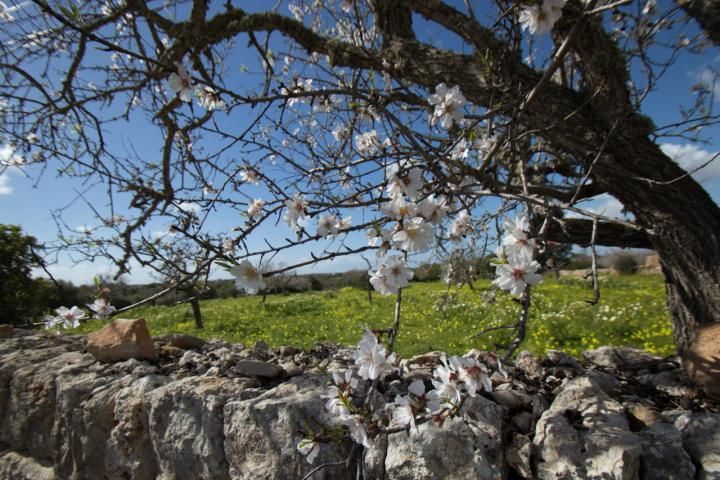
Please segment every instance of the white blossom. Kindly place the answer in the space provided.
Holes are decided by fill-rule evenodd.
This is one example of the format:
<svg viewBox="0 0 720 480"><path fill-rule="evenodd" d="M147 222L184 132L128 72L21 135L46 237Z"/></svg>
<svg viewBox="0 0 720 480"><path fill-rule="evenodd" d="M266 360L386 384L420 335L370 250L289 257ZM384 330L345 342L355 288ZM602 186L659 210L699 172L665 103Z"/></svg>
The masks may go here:
<svg viewBox="0 0 720 480"><path fill-rule="evenodd" d="M486 156L499 140L498 135L483 135L475 144L474 146L478 152L482 157Z"/></svg>
<svg viewBox="0 0 720 480"><path fill-rule="evenodd" d="M293 3L289 3L288 8L289 9L291 13L298 22L302 22L304 18L304 14L301 7Z"/></svg>
<svg viewBox="0 0 720 480"><path fill-rule="evenodd" d="M376 256L381 257L385 255L392 245L392 241L393 231L386 228L382 228L379 230L375 228L372 228L367 231L366 235L368 238L368 245L379 248Z"/></svg>
<svg viewBox="0 0 720 480"><path fill-rule="evenodd" d="M353 356L358 369L358 375L365 380L374 380L382 377L392 372L395 368L393 365L396 356L392 354L388 357L383 345L379 343L377 337L371 332L366 330Z"/></svg>
<svg viewBox="0 0 720 480"><path fill-rule="evenodd" d="M532 34L536 34L540 35L551 31L554 25L562 16L562 10L566 0L543 0L542 4L523 7L519 17L520 22L523 28L528 30Z"/></svg>
<svg viewBox="0 0 720 480"><path fill-rule="evenodd" d="M235 242L230 238L224 238L222 241L222 252L227 255L233 255L235 252Z"/></svg>
<svg viewBox="0 0 720 480"><path fill-rule="evenodd" d="M453 219L451 226L450 233L450 239L458 240L468 234L472 229L472 219L470 214L466 210L462 210L457 217Z"/></svg>
<svg viewBox="0 0 720 480"><path fill-rule="evenodd" d="M370 271L370 282L375 289L380 293L384 295L397 294L400 288L404 288L408 285L414 274L407 266L403 259L398 256L392 256L383 263L379 265L379 268L374 272Z"/></svg>
<svg viewBox="0 0 720 480"><path fill-rule="evenodd" d="M533 260L525 259L519 259L519 263L501 264L496 267L496 278L493 282L493 284L504 290L510 291L512 295L521 295L524 291L526 285L534 285L542 282L542 275L536 273L540 267L539 263Z"/></svg>
<svg viewBox="0 0 720 480"><path fill-rule="evenodd" d="M291 107L298 103L305 103L308 99L301 94L313 91L312 85L313 79L296 79L294 86L289 88L283 87L280 91L282 95L294 95L287 99L287 105Z"/></svg>
<svg viewBox="0 0 720 480"><path fill-rule="evenodd" d="M404 251L413 252L420 252L425 251L430 247L434 237L432 226L421 217L415 217L404 221L402 229L397 232L393 235L393 240L396 246Z"/></svg>
<svg viewBox="0 0 720 480"><path fill-rule="evenodd" d="M319 453L320 449L320 444L311 438L303 438L297 445L297 449L302 455L306 456L306 460L309 464L313 463Z"/></svg>
<svg viewBox="0 0 720 480"><path fill-rule="evenodd" d="M347 138L350 133L350 131L345 125L339 124L332 130L332 134L335 140L335 141L339 142Z"/></svg>
<svg viewBox="0 0 720 480"><path fill-rule="evenodd" d="M405 427L409 426L411 431L417 433L417 427L415 421L415 413L413 410L413 405L409 396L404 396L397 395L394 400L393 411L393 416L390 425L394 427L398 426Z"/></svg>
<svg viewBox="0 0 720 480"><path fill-rule="evenodd" d="M298 229L298 222L305 217L305 208L306 204L304 196L300 194L296 194L293 198L285 202L286 208L284 219L286 223L294 229Z"/></svg>
<svg viewBox="0 0 720 480"><path fill-rule="evenodd" d="M467 160L468 156L469 156L470 150L468 142L463 138L454 145L450 153L451 160L462 161Z"/></svg>
<svg viewBox="0 0 720 480"><path fill-rule="evenodd" d="M492 391L492 384L489 377L487 368L476 359L472 358L466 358L460 357L460 360L462 367L459 372L459 380L463 382L466 388L467 393L472 397L476 396L478 391L484 389L488 392Z"/></svg>
<svg viewBox="0 0 720 480"><path fill-rule="evenodd" d="M336 216L331 214L328 214L321 217L318 221L318 226L316 232L317 236L323 237L327 237L336 234L338 230L337 227L338 220Z"/></svg>
<svg viewBox="0 0 720 480"><path fill-rule="evenodd" d="M249 218L255 218L260 216L265 205L265 202L261 199L255 199L249 203L247 211Z"/></svg>
<svg viewBox="0 0 720 480"><path fill-rule="evenodd" d="M530 229L530 224L528 219L525 215L521 215L512 220L506 219L504 223L506 234L503 238L502 243L508 258L513 259L528 258L532 258L532 253L536 246L535 240L528 238L528 233Z"/></svg>
<svg viewBox="0 0 720 480"><path fill-rule="evenodd" d="M60 307L55 310L57 316L46 315L44 318L45 328L49 329L52 328L76 328L80 326L79 320L86 318L85 312L77 306L74 306L69 309L66 307Z"/></svg>
<svg viewBox="0 0 720 480"><path fill-rule="evenodd" d="M217 110L225 108L225 102L220 98L218 93L214 89L209 86L205 86L196 90L196 94L198 98L198 102L200 106L208 110Z"/></svg>
<svg viewBox="0 0 720 480"><path fill-rule="evenodd" d="M371 155L377 153L380 145L377 136L377 130L372 130L355 136L355 142L356 148L359 153Z"/></svg>
<svg viewBox="0 0 720 480"><path fill-rule="evenodd" d="M463 107L467 102L457 85L449 89L445 83L441 83L436 86L435 93L428 98L428 102L435 107L431 121L431 125L435 125L439 121L441 126L446 129L452 128L454 122L459 122L464 118Z"/></svg>
<svg viewBox="0 0 720 480"><path fill-rule="evenodd" d="M406 195L411 198L416 197L423 186L424 180L422 176L422 169L418 167L412 166L407 162L399 162L389 165L386 169L386 174L388 182L387 190L391 198L397 198L401 196Z"/></svg>
<svg viewBox="0 0 720 480"><path fill-rule="evenodd" d="M352 222L352 216L347 216L337 221L336 228L338 231L342 231L347 229L351 226Z"/></svg>
<svg viewBox="0 0 720 480"><path fill-rule="evenodd" d="M241 180L246 183L250 183L258 186L260 180L260 176L256 170L249 168L241 170L240 174Z"/></svg>
<svg viewBox="0 0 720 480"><path fill-rule="evenodd" d="M419 204L417 213L431 223L437 225L441 224L445 218L449 209L449 205L447 204L447 200L443 197L435 198L434 194L431 194L422 201Z"/></svg>
<svg viewBox="0 0 720 480"><path fill-rule="evenodd" d="M413 202L406 201L403 197L398 197L383 204L380 209L382 213L396 220L399 220L405 217L412 217L416 216L417 209L417 205Z"/></svg>
<svg viewBox="0 0 720 480"><path fill-rule="evenodd" d="M426 394L424 382L418 379L413 381L408 388L408 395L404 396L396 395L394 402L393 416L391 422L391 426L400 426L404 427L409 426L411 433L418 433L415 417L419 414L426 412L431 412L439 408L435 400L436 396L436 392L432 390L432 394Z"/></svg>
<svg viewBox="0 0 720 480"><path fill-rule="evenodd" d="M108 303L105 298L97 298L92 304L88 304L87 307L94 313L94 317L100 319L106 319L115 312L116 312L116 308Z"/></svg>
<svg viewBox="0 0 720 480"><path fill-rule="evenodd" d="M261 273L247 260L243 260L241 263L230 268L230 272L235 278L235 284L238 289L244 289L249 294L255 294L266 287Z"/></svg>
<svg viewBox="0 0 720 480"><path fill-rule="evenodd" d="M373 440L368 435L364 422L365 418L360 415L352 415L342 420L342 423L348 427L350 432L351 437L356 443L361 444L367 448L375 448Z"/></svg>
<svg viewBox="0 0 720 480"><path fill-rule="evenodd" d="M177 72L174 72L169 76L168 81L170 87L174 93L178 95L181 100L185 102L190 102L192 95L192 81L191 76L184 64L180 62L176 62Z"/></svg>

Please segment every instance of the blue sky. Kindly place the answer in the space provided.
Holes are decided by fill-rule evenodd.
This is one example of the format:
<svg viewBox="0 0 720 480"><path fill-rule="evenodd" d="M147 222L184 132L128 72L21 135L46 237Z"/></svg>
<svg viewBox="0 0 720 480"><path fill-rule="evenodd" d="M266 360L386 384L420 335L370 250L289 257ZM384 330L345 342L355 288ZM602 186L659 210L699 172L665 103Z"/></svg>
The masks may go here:
<svg viewBox="0 0 720 480"><path fill-rule="evenodd" d="M75 179L58 175L51 162L45 170L8 168L0 176L0 223L20 225L29 234L34 236L41 242L51 242L56 238L57 230L51 211L66 207L65 220L69 227L92 226L98 222L85 202L101 204L106 200L102 185L84 184ZM680 106L691 104L695 95L691 87L699 81L708 79L708 69L719 66L719 49L711 48L701 54L681 56L677 64L664 76L656 91L651 93L644 103L643 110L659 126L677 121ZM703 133L710 143L695 144L676 139L661 139L662 149L687 169L698 166L711 157L720 149L717 127L712 127ZM115 148L124 149L131 145L140 155L157 156L162 140L156 136L157 130L144 128L145 120L138 118L126 128L110 132L108 138ZM109 263L98 261L93 264L79 262L74 256L61 255L56 263L48 268L56 277L79 283L89 283L96 274L109 274L114 273ZM416 30L422 39L431 39L439 47L461 49L454 37L444 32L438 27L416 19ZM720 161L716 161L695 174L716 201L720 200ZM303 271L340 271L367 267L363 259L355 257L343 257L332 262L307 268ZM276 226L269 224L260 229L251 241L260 246L264 238L280 241L293 234L282 222ZM612 216L620 216L621 205L611 197L603 197L585 206L589 209ZM240 219L230 214L213 217L208 225L209 229L220 232L240 223ZM293 251L292 257L278 257L279 262L310 258L310 247ZM139 284L151 280L147 272L135 271L129 281ZM256 57L249 53L234 59L239 63L255 65ZM358 235L347 240L350 245L365 244L365 238ZM0 143L0 159L9 157L11 153L7 146ZM250 10L262 6L265 2L250 2ZM248 82L257 82L257 77L247 73ZM165 230L167 225L153 225L159 231ZM691 35L697 31L691 27L686 34ZM248 194L252 196L257 193L249 189Z"/></svg>

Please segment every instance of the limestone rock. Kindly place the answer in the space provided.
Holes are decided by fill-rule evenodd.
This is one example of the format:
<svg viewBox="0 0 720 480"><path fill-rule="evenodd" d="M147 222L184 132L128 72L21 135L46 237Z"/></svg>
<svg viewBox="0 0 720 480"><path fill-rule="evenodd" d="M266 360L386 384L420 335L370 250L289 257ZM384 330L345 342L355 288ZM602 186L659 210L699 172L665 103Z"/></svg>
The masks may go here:
<svg viewBox="0 0 720 480"><path fill-rule="evenodd" d="M240 376L254 377L275 378L282 372L282 368L275 364L256 360L241 360L235 364L234 369Z"/></svg>
<svg viewBox="0 0 720 480"><path fill-rule="evenodd" d="M713 323L699 328L696 338L691 345L683 354L683 364L688 375L693 382L699 386L710 396L716 399L720 400L720 323Z"/></svg>
<svg viewBox="0 0 720 480"><path fill-rule="evenodd" d="M68 365L55 371L56 401L56 412L53 430L55 471L59 478L85 478L90 471L100 478L105 477L105 459L107 442L113 425L113 409L112 400L116 391L132 381L132 377L115 375L102 368L98 370L92 368L96 363L92 355L75 352L63 355Z"/></svg>
<svg viewBox="0 0 720 480"><path fill-rule="evenodd" d="M138 380L116 392L112 402L114 406L113 417L114 423L107 442L106 457L106 471L109 478L131 478L135 480L154 480L157 475L157 466L150 437L149 424L149 403L147 399L148 393L165 385L168 380L163 376L151 375Z"/></svg>
<svg viewBox="0 0 720 480"><path fill-rule="evenodd" d="M547 351L545 355L549 362L557 366L568 367L578 372L584 371L584 369L578 360L571 356L559 350L551 350L553 349Z"/></svg>
<svg viewBox="0 0 720 480"><path fill-rule="evenodd" d="M154 390L148 394L149 406L149 428L152 445L158 464L158 480L216 480L229 479L229 466L223 448L223 410L227 402L240 395L247 385L244 381L212 377L187 377Z"/></svg>
<svg viewBox="0 0 720 480"><path fill-rule="evenodd" d="M282 357L287 357L296 355L302 352L302 349L298 348L299 347L287 346L281 346L279 349L279 355Z"/></svg>
<svg viewBox="0 0 720 480"><path fill-rule="evenodd" d="M367 480L385 480L386 476L385 471L385 460L387 456L388 442L388 436L381 436L375 440L375 448L367 449L364 450L363 461L363 468L364 478Z"/></svg>
<svg viewBox="0 0 720 480"><path fill-rule="evenodd" d="M513 469L525 479L530 480L534 479L531 467L531 459L532 443L527 436L515 434L511 443L505 450L505 455L508 463L512 469Z"/></svg>
<svg viewBox="0 0 720 480"><path fill-rule="evenodd" d="M479 480L502 479L505 475L505 463L503 458L502 435L502 409L493 402L482 397L475 397L467 400L463 406L460 416L446 420L441 428L430 422L419 425L419 434L402 434L391 435L389 439L386 462L386 476L387 480L460 479L474 478Z"/></svg>
<svg viewBox="0 0 720 480"><path fill-rule="evenodd" d="M567 382L550 407L541 417L535 431L533 458L538 479L545 480L594 478L633 479L638 477L642 450L638 437L629 431L628 423L622 406L611 398L590 378L581 376Z"/></svg>
<svg viewBox="0 0 720 480"><path fill-rule="evenodd" d="M407 359L407 365L412 365L433 366L439 364L441 356L446 355L442 352L436 351L432 351L422 354L416 355Z"/></svg>
<svg viewBox="0 0 720 480"><path fill-rule="evenodd" d="M590 362L598 366L617 369L637 368L654 361L660 360L660 357L648 353L642 350L636 348L623 346L624 347L605 346L583 352L583 357Z"/></svg>
<svg viewBox="0 0 720 480"><path fill-rule="evenodd" d="M6 451L0 454L0 478L7 480L54 480L57 478L51 465L47 465L40 463L32 457L25 456L16 452Z"/></svg>
<svg viewBox="0 0 720 480"><path fill-rule="evenodd" d="M307 375L293 378L253 399L230 402L225 406L224 417L225 458L229 461L230 479L235 480L272 480L301 479L313 468L297 450L297 445L303 436L299 433L309 428L317 428L321 425L333 425L333 420L325 408L321 395L327 389L327 377L323 375ZM314 465L345 460L349 451L349 444L322 445ZM313 480L351 478L343 466L335 466L323 470L314 475Z"/></svg>
<svg viewBox="0 0 720 480"><path fill-rule="evenodd" d="M160 342L170 346L184 350L196 349L197 350L202 349L206 342L204 340L194 336L186 334L180 334L175 333L154 337L153 338L154 341Z"/></svg>
<svg viewBox="0 0 720 480"><path fill-rule="evenodd" d="M695 468L690 457L684 449L680 433L673 424L657 423L638 433L643 448L642 469L642 480L682 480L695 478Z"/></svg>
<svg viewBox="0 0 720 480"><path fill-rule="evenodd" d="M0 433L0 442L12 445L14 449L26 452L35 459L48 460L52 458L54 453L53 430L56 408L56 376L60 366L64 366L82 356L77 352L67 352L62 346L35 351L18 352L25 355L29 358L18 358L19 367L12 372L7 388L7 398L3 403L4 419ZM3 357L3 363L13 355Z"/></svg>
<svg viewBox="0 0 720 480"><path fill-rule="evenodd" d="M695 397L699 393L689 383L686 376L680 370L672 370L670 371L664 371L656 373L650 373L637 376L637 380L644 385L651 386L662 392L674 397Z"/></svg>
<svg viewBox="0 0 720 480"><path fill-rule="evenodd" d="M681 432L683 446L693 460L694 464L700 469L696 477L697 480L720 480L720 414L708 413L697 413L687 412L679 416L675 421L674 425Z"/></svg>
<svg viewBox="0 0 720 480"><path fill-rule="evenodd" d="M537 358L533 357L528 351L521 351L518 355L515 361L515 367L525 373L529 378L538 380L543 378L545 375L545 370Z"/></svg>
<svg viewBox="0 0 720 480"><path fill-rule="evenodd" d="M87 349L98 360L104 362L111 362L133 358L142 359L156 359L156 353L144 319L115 319L100 330L87 335Z"/></svg>
<svg viewBox="0 0 720 480"><path fill-rule="evenodd" d="M661 421L661 418L655 409L645 404L632 402L625 402L624 405L630 424L631 429L640 430L644 428L649 427Z"/></svg>

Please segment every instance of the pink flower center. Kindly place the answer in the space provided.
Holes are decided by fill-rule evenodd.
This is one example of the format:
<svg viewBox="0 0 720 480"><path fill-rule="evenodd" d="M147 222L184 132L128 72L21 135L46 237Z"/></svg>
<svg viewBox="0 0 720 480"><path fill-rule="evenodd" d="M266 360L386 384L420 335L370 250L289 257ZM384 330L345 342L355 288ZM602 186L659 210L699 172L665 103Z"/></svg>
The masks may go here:
<svg viewBox="0 0 720 480"><path fill-rule="evenodd" d="M524 270L516 268L512 270L512 277L517 280L522 280L524 276Z"/></svg>

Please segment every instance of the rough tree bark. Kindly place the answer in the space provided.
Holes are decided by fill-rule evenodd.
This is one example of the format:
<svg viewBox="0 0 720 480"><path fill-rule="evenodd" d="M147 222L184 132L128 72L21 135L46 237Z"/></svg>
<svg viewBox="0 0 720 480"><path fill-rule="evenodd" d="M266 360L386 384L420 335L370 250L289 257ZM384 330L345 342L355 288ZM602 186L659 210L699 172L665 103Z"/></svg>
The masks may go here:
<svg viewBox="0 0 720 480"><path fill-rule="evenodd" d="M199 301L196 296L190 300L190 304L192 309L195 325L197 329L203 329L204 327Z"/></svg>

